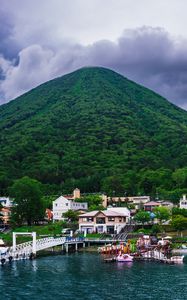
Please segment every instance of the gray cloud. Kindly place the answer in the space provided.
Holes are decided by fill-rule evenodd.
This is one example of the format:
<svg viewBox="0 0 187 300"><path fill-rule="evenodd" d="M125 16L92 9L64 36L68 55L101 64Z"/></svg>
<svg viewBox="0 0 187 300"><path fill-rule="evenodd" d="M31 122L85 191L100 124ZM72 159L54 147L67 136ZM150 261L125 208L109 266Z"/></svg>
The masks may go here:
<svg viewBox="0 0 187 300"><path fill-rule="evenodd" d="M62 75L84 66L90 65L97 66L102 66L110 68L137 82L150 88L164 96L176 104L187 109L187 41L179 38L175 38L170 35L162 28L143 27L131 30L125 30L119 39L115 42L104 40L99 41L87 46L65 40L51 48L44 38L40 43L30 44L19 51L18 56L13 59L3 57L3 54L0 58L0 65L4 79L0 81L0 93L2 97L1 103L6 102L13 98L46 81Z"/></svg>
<svg viewBox="0 0 187 300"><path fill-rule="evenodd" d="M21 49L18 44L19 43L15 40L14 33L14 17L9 13L3 10L1 6L0 9L0 53L3 53L3 56L8 59L11 59L15 57L20 49Z"/></svg>

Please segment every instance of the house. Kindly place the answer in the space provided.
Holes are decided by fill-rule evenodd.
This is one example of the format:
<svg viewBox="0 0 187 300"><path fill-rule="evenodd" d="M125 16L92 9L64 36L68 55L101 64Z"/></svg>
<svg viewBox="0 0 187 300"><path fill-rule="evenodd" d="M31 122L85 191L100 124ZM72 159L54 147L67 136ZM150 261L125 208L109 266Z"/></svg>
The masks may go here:
<svg viewBox="0 0 187 300"><path fill-rule="evenodd" d="M13 204L12 199L11 201L9 197L6 197L0 196L0 204L4 207L9 207L13 206Z"/></svg>
<svg viewBox="0 0 187 300"><path fill-rule="evenodd" d="M102 197L102 204L105 208L109 205L118 205L118 206L124 203L129 204L133 204L135 207L135 209L141 209L145 203L150 201L150 196L137 196L125 197L127 196L121 197L109 197L103 194Z"/></svg>
<svg viewBox="0 0 187 300"><path fill-rule="evenodd" d="M1 213L0 217L0 221L1 220L3 224L7 225L8 224L10 220L11 210L9 207L3 207L1 210L0 215Z"/></svg>
<svg viewBox="0 0 187 300"><path fill-rule="evenodd" d="M136 210L141 209L143 208L145 203L150 202L150 196L134 196L132 197L128 197L129 201L128 202L129 204L133 204L134 205Z"/></svg>
<svg viewBox="0 0 187 300"><path fill-rule="evenodd" d="M13 204L12 200L8 197L1 196L0 199L0 203L2 206L0 213L0 219L2 223L6 225L7 224L9 223L10 219L11 212L11 208L13 205Z"/></svg>
<svg viewBox="0 0 187 300"><path fill-rule="evenodd" d="M179 207L182 209L187 209L187 199L185 193L182 198L180 200Z"/></svg>
<svg viewBox="0 0 187 300"><path fill-rule="evenodd" d="M125 211L121 212L111 210L113 208L102 211L93 211L83 214L82 213L79 217L79 231L86 233L90 233L94 232L101 233L108 233L110 234L119 233L123 227L127 224L128 220L129 220L130 212Z"/></svg>
<svg viewBox="0 0 187 300"><path fill-rule="evenodd" d="M147 211L153 211L154 209L155 208L161 206L161 204L157 202L153 201L151 201L144 204L144 210Z"/></svg>
<svg viewBox="0 0 187 300"><path fill-rule="evenodd" d="M51 209L46 208L45 214L46 216L47 221L51 221L53 218L53 213Z"/></svg>
<svg viewBox="0 0 187 300"><path fill-rule="evenodd" d="M53 202L53 220L56 221L63 220L63 213L67 212L69 210L81 211L85 211L88 209L88 205L86 202L82 203L80 203L73 200L80 197L78 197L76 196L79 196L81 194L77 192L79 191L80 192L77 188L73 195L71 199L70 197L69 199L63 196L61 196L54 201ZM79 194L76 194L77 193Z"/></svg>

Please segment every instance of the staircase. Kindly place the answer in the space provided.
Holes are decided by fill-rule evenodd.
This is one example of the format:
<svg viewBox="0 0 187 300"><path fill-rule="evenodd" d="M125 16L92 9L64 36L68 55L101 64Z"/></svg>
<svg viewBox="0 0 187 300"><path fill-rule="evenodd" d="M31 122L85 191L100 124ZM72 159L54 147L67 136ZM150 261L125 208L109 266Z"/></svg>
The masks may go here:
<svg viewBox="0 0 187 300"><path fill-rule="evenodd" d="M127 237L129 233L133 231L135 228L135 224L126 224L121 230L118 234L114 235L113 239L116 240L126 240Z"/></svg>

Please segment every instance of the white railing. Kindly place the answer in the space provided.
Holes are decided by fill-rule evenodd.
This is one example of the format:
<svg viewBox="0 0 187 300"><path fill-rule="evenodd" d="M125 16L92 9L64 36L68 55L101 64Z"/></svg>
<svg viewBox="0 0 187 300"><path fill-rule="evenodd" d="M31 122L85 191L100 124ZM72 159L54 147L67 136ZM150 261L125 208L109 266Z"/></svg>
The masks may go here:
<svg viewBox="0 0 187 300"><path fill-rule="evenodd" d="M36 251L42 250L45 249L59 245L61 245L65 243L66 239L65 237L56 238L50 237L47 238L39 239L36 241ZM10 246L9 252L28 252L32 252L33 244L33 243L34 242L31 241L27 242L16 245L16 249L14 251L12 246L11 248Z"/></svg>
<svg viewBox="0 0 187 300"><path fill-rule="evenodd" d="M66 238L64 237L56 238L50 237L52 238L46 238L37 240L36 245L36 251L42 250L52 247L64 244L66 240Z"/></svg>

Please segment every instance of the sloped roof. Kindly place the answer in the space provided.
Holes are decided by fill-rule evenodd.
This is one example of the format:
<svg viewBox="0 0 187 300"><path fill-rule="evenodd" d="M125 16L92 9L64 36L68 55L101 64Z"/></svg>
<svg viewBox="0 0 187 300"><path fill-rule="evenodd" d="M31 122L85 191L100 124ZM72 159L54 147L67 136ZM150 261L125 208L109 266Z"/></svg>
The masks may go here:
<svg viewBox="0 0 187 300"><path fill-rule="evenodd" d="M105 210L107 211L101 211L103 212L105 216L120 216L118 217L123 216L125 215L122 213L120 213L115 211L109 210Z"/></svg>
<svg viewBox="0 0 187 300"><path fill-rule="evenodd" d="M116 212L120 214L121 215L129 217L130 215L130 210L128 208L124 207L107 207L107 210L110 211Z"/></svg>
<svg viewBox="0 0 187 300"><path fill-rule="evenodd" d="M79 215L79 217L93 217L97 215L99 213L103 213L105 216L110 217L110 216L113 217L117 216L115 217L127 216L123 213L120 213L115 211L109 210L105 210L103 211L93 211L83 214Z"/></svg>
<svg viewBox="0 0 187 300"><path fill-rule="evenodd" d="M145 203L144 206L160 206L160 203L152 201Z"/></svg>
<svg viewBox="0 0 187 300"><path fill-rule="evenodd" d="M61 195L61 196L54 200L53 202L61 200L65 201L63 200L68 201L68 199Z"/></svg>
<svg viewBox="0 0 187 300"><path fill-rule="evenodd" d="M93 217L100 211L93 211L89 212L79 215L79 217Z"/></svg>

